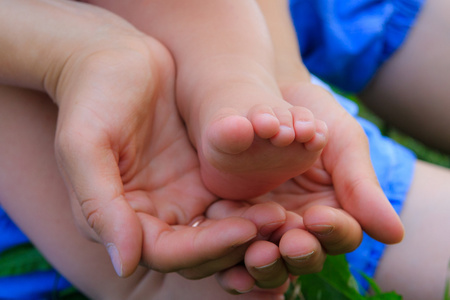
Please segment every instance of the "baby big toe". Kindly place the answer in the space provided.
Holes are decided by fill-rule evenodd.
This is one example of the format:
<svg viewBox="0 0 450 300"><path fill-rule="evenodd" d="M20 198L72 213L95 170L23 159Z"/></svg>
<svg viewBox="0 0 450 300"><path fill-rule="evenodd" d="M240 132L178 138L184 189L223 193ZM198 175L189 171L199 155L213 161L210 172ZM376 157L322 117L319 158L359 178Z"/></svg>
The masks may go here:
<svg viewBox="0 0 450 300"><path fill-rule="evenodd" d="M206 145L211 144L215 150L223 153L232 154L237 154L246 150L251 146L254 138L254 134L252 124L244 117L236 115L231 115L211 123L207 131L207 137L209 141Z"/></svg>

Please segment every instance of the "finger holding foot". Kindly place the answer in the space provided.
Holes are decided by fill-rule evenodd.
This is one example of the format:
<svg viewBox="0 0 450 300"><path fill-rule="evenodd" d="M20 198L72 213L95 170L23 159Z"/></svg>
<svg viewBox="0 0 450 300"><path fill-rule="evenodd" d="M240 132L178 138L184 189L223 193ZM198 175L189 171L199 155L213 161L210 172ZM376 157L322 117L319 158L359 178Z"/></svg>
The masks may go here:
<svg viewBox="0 0 450 300"><path fill-rule="evenodd" d="M143 213L138 213L143 229L142 259L141 263L153 269L164 273L178 271L190 278L201 278L231 267L243 259L245 251L250 241L257 237L257 227L250 221L242 218L232 217L221 220L205 220L196 227L184 225L170 226L154 217Z"/></svg>
<svg viewBox="0 0 450 300"><path fill-rule="evenodd" d="M212 204L208 209L206 216L211 219L215 219L220 220L231 216L243 218L252 222L256 226L258 234L256 239L267 239L276 233L286 226L287 216L286 210L280 205L274 202L268 202L255 204L251 205L246 202L240 201L230 201L222 200ZM289 220L289 224L293 223Z"/></svg>
<svg viewBox="0 0 450 300"><path fill-rule="evenodd" d="M291 275L300 275L320 272L326 257L326 254L322 248L317 238L306 230L298 229L292 229L284 234L279 244L279 250L282 256L287 269Z"/></svg>
<svg viewBox="0 0 450 300"><path fill-rule="evenodd" d="M245 264L249 273L255 280L256 286L266 289L276 288L281 286L287 282L288 278L288 272L283 262L277 245L267 241L257 241L252 243L247 250L245 257Z"/></svg>
<svg viewBox="0 0 450 300"><path fill-rule="evenodd" d="M304 223L307 229L313 234L314 234L328 254L337 255L350 252L356 249L359 245L362 239L362 231L361 227L356 220L343 210L325 206L318 205L310 208L304 213Z"/></svg>
<svg viewBox="0 0 450 300"><path fill-rule="evenodd" d="M247 293L254 289L255 284L255 280L248 272L244 265L239 265L230 269L216 274L216 278L218 282L224 290L231 294L237 295Z"/></svg>
<svg viewBox="0 0 450 300"><path fill-rule="evenodd" d="M245 266L239 265L223 272L221 272L216 275L216 279L221 287L226 291L231 294L236 295L245 294L244 298L249 300L254 299L260 300L267 299L284 299L283 295L287 290L289 281L287 281L282 285L276 288L270 289L266 289L260 288L255 285L255 279L250 275Z"/></svg>

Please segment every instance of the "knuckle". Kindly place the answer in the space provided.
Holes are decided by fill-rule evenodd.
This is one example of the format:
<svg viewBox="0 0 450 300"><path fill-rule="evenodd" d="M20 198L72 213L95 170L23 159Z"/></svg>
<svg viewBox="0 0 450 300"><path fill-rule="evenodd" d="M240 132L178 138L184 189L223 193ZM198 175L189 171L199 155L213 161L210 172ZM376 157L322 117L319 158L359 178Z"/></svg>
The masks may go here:
<svg viewBox="0 0 450 300"><path fill-rule="evenodd" d="M81 208L82 211L90 228L92 228L97 234L101 236L104 229L104 222L102 221L103 217L102 209L98 207L96 207L95 203L95 199L86 199L80 202Z"/></svg>

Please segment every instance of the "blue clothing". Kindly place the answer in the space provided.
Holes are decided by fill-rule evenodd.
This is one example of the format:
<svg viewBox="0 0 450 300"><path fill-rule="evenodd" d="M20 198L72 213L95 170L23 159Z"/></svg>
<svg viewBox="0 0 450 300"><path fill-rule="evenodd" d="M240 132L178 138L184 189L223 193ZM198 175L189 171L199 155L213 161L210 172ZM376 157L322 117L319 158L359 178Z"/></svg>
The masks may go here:
<svg viewBox="0 0 450 300"><path fill-rule="evenodd" d="M371 160L380 185L396 212L400 214L404 202L408 193L414 172L416 157L412 151L400 145L388 137L384 137L376 126L370 122L357 116L358 108L355 103L335 93L328 87L318 80L317 78L313 77L313 82L324 87L330 91L336 99L350 114L355 117L364 130L368 138L369 142ZM368 283L361 274L361 272L370 277L374 275L379 261L383 254L385 248L384 244L373 239L364 233L363 241L359 247L354 251L346 255L352 273L357 281L365 291L368 287Z"/></svg>
<svg viewBox="0 0 450 300"><path fill-rule="evenodd" d="M49 300L54 299L58 292L70 287L72 285L54 270L49 270L47 271L40 271L13 276L0 277L0 299L5 300L43 300L47 299Z"/></svg>
<svg viewBox="0 0 450 300"><path fill-rule="evenodd" d="M306 66L311 72L325 81L345 91L354 93L359 92L364 88L384 61L388 59L402 44L414 22L425 0L304 0L290 0L291 13L298 38L303 60Z"/></svg>
<svg viewBox="0 0 450 300"><path fill-rule="evenodd" d="M0 299L7 300L33 300L54 299L54 295L58 292L70 287L72 285L54 270L50 269L41 271L11 276L0 276ZM10 219L4 210L0 206L0 256L4 251L29 242L29 240Z"/></svg>

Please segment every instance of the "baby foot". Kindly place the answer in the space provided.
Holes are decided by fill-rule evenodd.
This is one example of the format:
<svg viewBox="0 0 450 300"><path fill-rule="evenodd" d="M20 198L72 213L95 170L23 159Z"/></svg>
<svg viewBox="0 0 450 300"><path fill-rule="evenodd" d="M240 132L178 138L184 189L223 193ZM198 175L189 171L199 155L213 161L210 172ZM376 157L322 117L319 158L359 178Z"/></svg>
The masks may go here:
<svg viewBox="0 0 450 300"><path fill-rule="evenodd" d="M201 174L206 187L217 196L228 199L247 199L261 195L273 189L284 182L303 173L311 167L318 158L326 144L328 132L325 123L315 119L312 113L306 108L290 105L282 99L271 95L260 95L262 99L266 99L263 104L251 104L246 114L237 109L223 108L216 112L204 126L197 149L201 166Z"/></svg>

